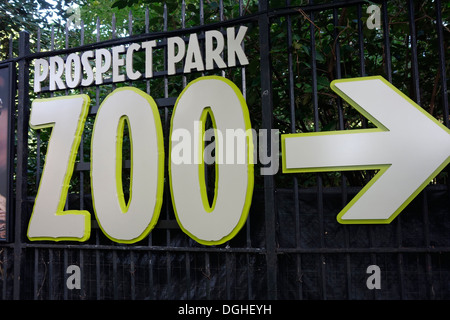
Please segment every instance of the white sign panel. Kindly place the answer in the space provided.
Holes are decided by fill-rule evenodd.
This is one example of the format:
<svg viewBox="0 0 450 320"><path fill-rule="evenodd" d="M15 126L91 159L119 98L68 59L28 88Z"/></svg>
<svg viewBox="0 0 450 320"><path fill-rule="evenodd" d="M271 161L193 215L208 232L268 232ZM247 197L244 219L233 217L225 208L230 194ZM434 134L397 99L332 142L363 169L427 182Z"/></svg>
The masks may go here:
<svg viewBox="0 0 450 320"><path fill-rule="evenodd" d="M332 89L376 125L375 129L350 130L326 132L289 134L282 135L283 161L283 173L303 172L380 169L377 174L354 198L339 214L337 219L341 223L390 223L406 206L450 161L450 131L382 77L361 78L345 79L333 81L331 85Z"/></svg>

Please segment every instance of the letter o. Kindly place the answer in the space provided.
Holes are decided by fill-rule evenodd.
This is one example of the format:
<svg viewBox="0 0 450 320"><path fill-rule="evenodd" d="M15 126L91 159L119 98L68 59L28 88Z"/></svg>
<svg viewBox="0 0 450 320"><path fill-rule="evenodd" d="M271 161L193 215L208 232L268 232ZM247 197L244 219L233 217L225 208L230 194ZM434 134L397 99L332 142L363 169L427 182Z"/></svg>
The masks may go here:
<svg viewBox="0 0 450 320"><path fill-rule="evenodd" d="M140 90L129 87L123 87L115 90L105 98L100 107L95 121L91 145L91 186L95 214L99 225L107 237L117 242L126 243L134 243L146 237L156 224L158 219L162 203L164 180L164 149L161 123L158 110L153 98ZM121 177L122 167L122 143L125 118L128 122L131 142L131 169L130 198L127 205L124 200Z"/></svg>
<svg viewBox="0 0 450 320"><path fill-rule="evenodd" d="M67 57L66 62L65 69L66 83L69 88L74 88L80 85L81 81L81 62L80 58L77 54L73 53ZM72 74L72 64L73 66L73 77Z"/></svg>
<svg viewBox="0 0 450 320"><path fill-rule="evenodd" d="M171 125L171 137L174 130L183 129L188 129L194 140L192 144L200 149L193 150L192 154L202 154L204 145L201 141L205 127L199 129L195 124L205 117L205 108L214 115L215 129L224 133L227 130L243 130L247 133L245 137L245 163L216 163L216 181L215 200L212 209L205 201L205 185L204 176L201 171L204 170L203 157L199 157L200 164L196 163L172 163L171 156L173 146L171 140L169 148L169 176L172 200L177 221L184 232L201 244L210 245L221 244L233 238L246 222L251 202L253 190L253 141L249 113L245 100L240 91L232 82L222 77L210 76L199 78L191 82L180 95L174 108ZM228 142L227 136L223 134L223 146L217 146L218 151L223 153Z"/></svg>

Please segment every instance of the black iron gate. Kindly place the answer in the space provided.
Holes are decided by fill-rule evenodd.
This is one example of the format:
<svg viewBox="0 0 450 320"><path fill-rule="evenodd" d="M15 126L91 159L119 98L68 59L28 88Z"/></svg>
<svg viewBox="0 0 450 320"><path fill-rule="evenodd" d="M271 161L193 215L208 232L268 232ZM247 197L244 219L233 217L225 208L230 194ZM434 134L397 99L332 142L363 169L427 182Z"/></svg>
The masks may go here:
<svg viewBox="0 0 450 320"><path fill-rule="evenodd" d="M448 167L389 225L339 225L335 216L372 176L373 172L318 173L285 175L279 170L276 175L255 176L255 189L248 221L236 237L224 245L204 246L195 242L180 230L174 216L167 184L159 223L146 239L132 245L117 244L105 237L94 221L90 239L86 243L27 241L26 232L39 182L49 133L31 131L28 124L30 101L35 98L71 94L68 90L50 92L47 87L38 95L33 95L30 85L33 60L140 41L156 39L163 51L167 37L243 25L249 28L245 43L250 65L210 72L229 78L240 88L247 100L254 128L277 129L282 133L367 128L371 124L357 115L328 88L332 79L380 74L450 128L447 85L449 8L440 1L382 1L376 3L379 16L371 17L366 11L369 1L299 1L216 1L214 6L201 0L194 6L199 25L188 25L185 0L180 3L182 15L176 27L169 27L170 15L164 5L161 28L155 31L147 13L145 17L145 33L135 34L130 13L127 37L118 37L113 18L111 40L101 40L101 22L97 22L97 43L84 44L85 27L81 25L79 45L70 47L68 29L58 35L65 35L65 48L55 48L56 28L52 34L49 51L42 51L40 36L21 33L16 54L12 40L9 60L17 66L17 101L14 156L14 207L11 215L10 242L0 243L0 296L5 299L450 299L450 233ZM75 168L66 208L92 211L89 175L89 152L83 146L90 138L94 117L103 98L120 84L106 83L76 90L90 94L92 101ZM173 105L182 88L202 73L169 75L161 70L152 79L128 81L124 84L139 87L154 97L160 110L166 145ZM369 265L378 265L381 275L381 289L370 289L366 284ZM81 277L80 289L70 289L66 283L70 265L79 266ZM368 28L368 19L379 18L380 26Z"/></svg>

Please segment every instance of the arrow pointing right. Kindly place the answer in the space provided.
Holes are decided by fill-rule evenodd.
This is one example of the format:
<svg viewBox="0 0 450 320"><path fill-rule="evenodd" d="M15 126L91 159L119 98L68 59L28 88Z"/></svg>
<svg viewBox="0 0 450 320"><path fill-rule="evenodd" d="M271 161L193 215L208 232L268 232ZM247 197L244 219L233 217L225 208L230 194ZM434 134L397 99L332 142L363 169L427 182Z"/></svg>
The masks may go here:
<svg viewBox="0 0 450 320"><path fill-rule="evenodd" d="M376 129L349 130L326 132L287 134L282 135L283 173L381 169L376 175L348 204L337 216L338 221L345 224L380 223L390 223L415 197L450 161L450 131L381 76L336 80L331 83L331 88L340 96L376 125Z"/></svg>

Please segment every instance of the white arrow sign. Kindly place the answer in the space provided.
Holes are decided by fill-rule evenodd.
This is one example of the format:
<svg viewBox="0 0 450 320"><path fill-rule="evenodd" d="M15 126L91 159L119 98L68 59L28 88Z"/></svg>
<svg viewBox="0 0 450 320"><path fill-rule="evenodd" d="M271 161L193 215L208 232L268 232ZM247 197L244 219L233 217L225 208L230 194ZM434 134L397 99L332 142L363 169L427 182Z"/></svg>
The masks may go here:
<svg viewBox="0 0 450 320"><path fill-rule="evenodd" d="M331 88L339 95L378 127L373 129L365 129L293 134L282 134L283 173L380 169L376 175L352 200L337 216L338 222L346 224L379 223L390 223L415 197L450 161L450 131L381 76L336 80L331 83Z"/></svg>

